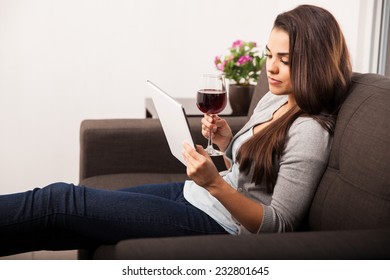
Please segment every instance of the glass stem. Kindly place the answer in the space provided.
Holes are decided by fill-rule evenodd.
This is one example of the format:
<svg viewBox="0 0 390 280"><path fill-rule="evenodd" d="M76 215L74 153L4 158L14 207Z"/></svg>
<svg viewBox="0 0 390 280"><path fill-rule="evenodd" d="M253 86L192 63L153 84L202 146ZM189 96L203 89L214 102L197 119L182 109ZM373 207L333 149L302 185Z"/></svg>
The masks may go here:
<svg viewBox="0 0 390 280"><path fill-rule="evenodd" d="M207 153L210 155L215 155L215 151L213 146L212 135L212 129L209 130L209 135L207 149ZM214 116L215 115L211 114L210 115L213 119L214 121Z"/></svg>
<svg viewBox="0 0 390 280"><path fill-rule="evenodd" d="M207 149L208 154L212 154L213 150L212 136L211 134L212 132L210 128L209 133L210 133L209 135Z"/></svg>

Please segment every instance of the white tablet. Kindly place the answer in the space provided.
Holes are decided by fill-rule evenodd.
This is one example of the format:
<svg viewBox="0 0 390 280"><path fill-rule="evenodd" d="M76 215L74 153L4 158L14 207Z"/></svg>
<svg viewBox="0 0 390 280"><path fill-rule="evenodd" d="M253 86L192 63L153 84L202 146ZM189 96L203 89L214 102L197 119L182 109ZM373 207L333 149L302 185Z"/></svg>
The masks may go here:
<svg viewBox="0 0 390 280"><path fill-rule="evenodd" d="M187 118L185 111L182 105L152 82L147 79L147 84L153 89L152 94L152 99L159 119L163 128L170 149L172 154L180 161L185 165L186 165L182 155L183 145L184 141L188 143L195 148L195 145L192 137Z"/></svg>

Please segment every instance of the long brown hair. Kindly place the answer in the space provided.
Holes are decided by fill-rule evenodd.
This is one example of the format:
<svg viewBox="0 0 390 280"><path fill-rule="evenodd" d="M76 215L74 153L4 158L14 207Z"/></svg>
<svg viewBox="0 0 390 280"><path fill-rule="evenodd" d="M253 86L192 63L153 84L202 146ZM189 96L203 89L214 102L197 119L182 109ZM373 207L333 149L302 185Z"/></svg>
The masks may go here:
<svg viewBox="0 0 390 280"><path fill-rule="evenodd" d="M290 74L294 95L297 105L271 124L263 129L242 145L237 153L237 161L240 165L240 172L253 173L252 182L259 184L264 179L267 186L267 191L271 193L275 185L278 171L274 163L279 160L285 147L285 142L288 131L294 121L301 116L310 116L332 134L335 126L335 117L342 103L346 97L351 80L352 72L349 54L343 34L335 18L325 9L309 5L302 5L290 11L278 15L274 23L274 28L280 29L289 34L289 58Z"/></svg>

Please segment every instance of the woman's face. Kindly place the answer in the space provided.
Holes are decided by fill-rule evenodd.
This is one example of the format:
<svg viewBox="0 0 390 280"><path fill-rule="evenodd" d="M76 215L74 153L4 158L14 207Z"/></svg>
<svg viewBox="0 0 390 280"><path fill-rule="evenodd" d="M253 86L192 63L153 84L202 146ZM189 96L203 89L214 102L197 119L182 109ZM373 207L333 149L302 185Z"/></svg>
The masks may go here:
<svg viewBox="0 0 390 280"><path fill-rule="evenodd" d="M266 56L267 58L266 65L269 87L270 91L274 94L279 95L286 95L292 93L292 85L290 76L289 55L289 38L288 33L280 29L274 28L271 32L268 43L266 47Z"/></svg>

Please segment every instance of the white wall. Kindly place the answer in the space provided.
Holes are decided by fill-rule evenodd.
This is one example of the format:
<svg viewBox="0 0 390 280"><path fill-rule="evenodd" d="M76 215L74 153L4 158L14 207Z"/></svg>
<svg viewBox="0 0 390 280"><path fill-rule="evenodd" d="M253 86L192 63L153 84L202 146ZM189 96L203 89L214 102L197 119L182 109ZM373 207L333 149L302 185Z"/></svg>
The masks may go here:
<svg viewBox="0 0 390 280"><path fill-rule="evenodd" d="M79 126L82 119L99 118L144 118L144 98L149 94L145 84L146 79L153 79L173 95L189 97L195 94L196 79L200 73L214 71L213 60L216 55L224 53L228 46L236 39L253 40L264 46L276 15L303 2L287 0L273 1L245 0L163 0L0 0L0 193L16 192L57 181L78 182L79 141ZM370 9L372 1L365 0L329 1L305 1L330 9L338 19L345 33L350 48L356 71L366 71L366 62L361 59L370 48L359 43L367 38L371 20Z"/></svg>

